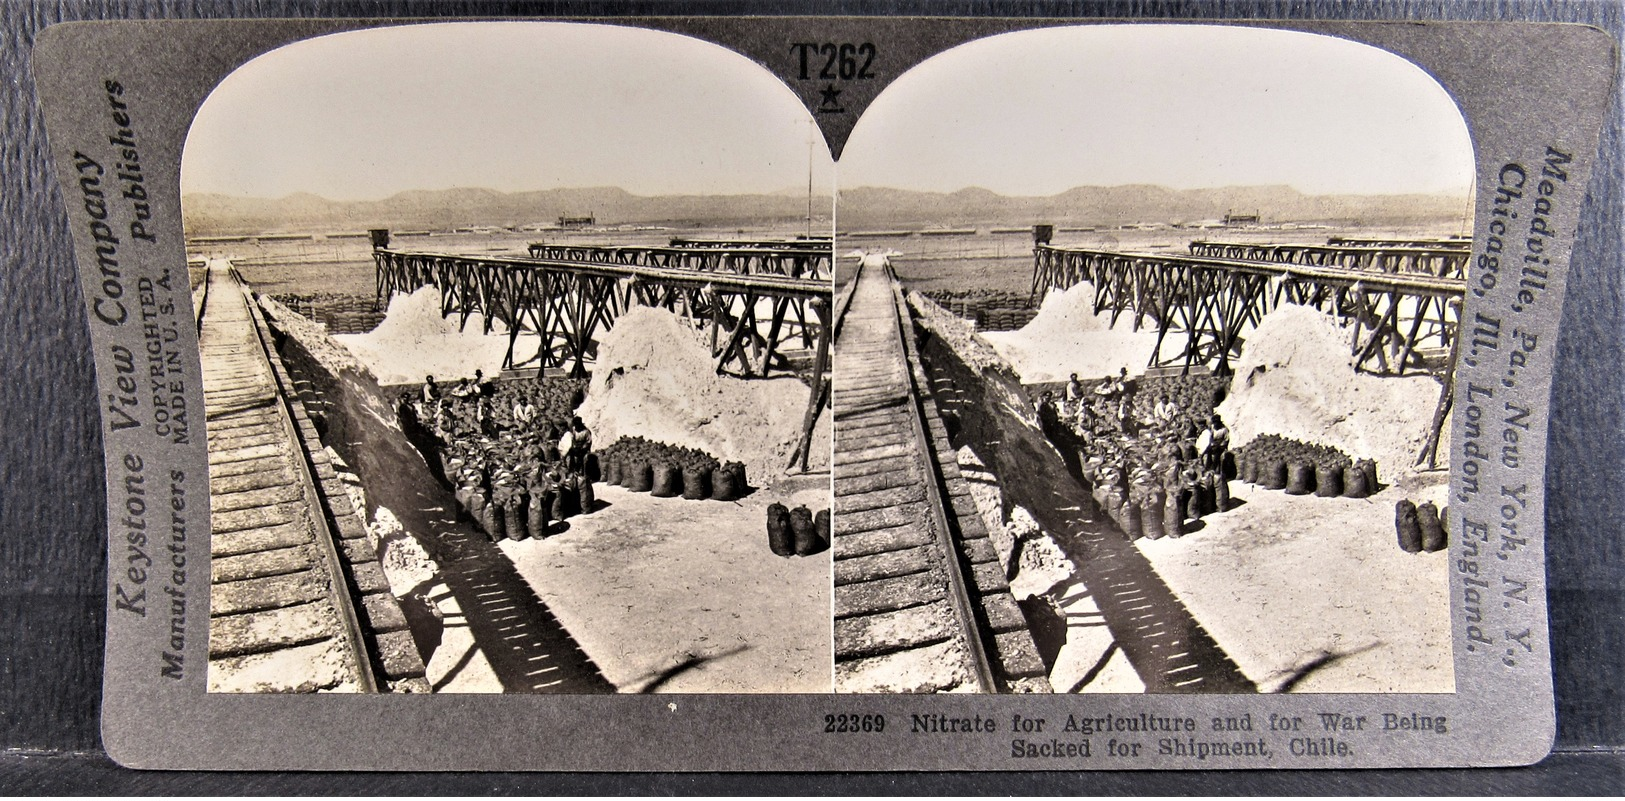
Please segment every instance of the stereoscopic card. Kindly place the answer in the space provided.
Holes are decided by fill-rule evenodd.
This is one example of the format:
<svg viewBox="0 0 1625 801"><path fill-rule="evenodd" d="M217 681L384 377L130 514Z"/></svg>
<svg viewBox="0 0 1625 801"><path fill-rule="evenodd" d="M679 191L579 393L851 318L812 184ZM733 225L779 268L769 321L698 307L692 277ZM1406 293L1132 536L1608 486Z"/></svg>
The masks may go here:
<svg viewBox="0 0 1625 801"><path fill-rule="evenodd" d="M1614 42L1588 26L1534 23L1270 22L1193 23L1047 19L651 17L644 19L155 21L62 24L42 33L32 56L91 328L105 446L108 546L104 746L121 765L165 769L572 770L1010 770L1420 767L1530 764L1547 754L1555 731L1545 583L1547 410L1566 278L1615 77Z"/></svg>

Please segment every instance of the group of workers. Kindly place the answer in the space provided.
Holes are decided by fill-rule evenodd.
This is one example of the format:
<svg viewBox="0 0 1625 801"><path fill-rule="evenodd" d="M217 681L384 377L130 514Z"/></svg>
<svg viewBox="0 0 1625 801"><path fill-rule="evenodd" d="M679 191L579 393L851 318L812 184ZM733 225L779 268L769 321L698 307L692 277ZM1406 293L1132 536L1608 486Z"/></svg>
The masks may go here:
<svg viewBox="0 0 1625 801"><path fill-rule="evenodd" d="M433 435L443 477L453 486L461 508L494 538L543 537L549 522L592 510L589 464L593 445L592 434L573 409L581 400L580 382L567 379L489 382L478 369L472 378L463 379L447 389L429 375L416 396L408 401L418 420Z"/></svg>
<svg viewBox="0 0 1625 801"><path fill-rule="evenodd" d="M1088 387L1073 373L1058 400L1052 390L1044 392L1036 408L1041 426L1069 464L1090 487L1097 503L1116 520L1121 508L1156 506L1159 519L1176 512L1180 523L1213 511L1223 511L1235 465L1229 451L1230 430L1213 410L1213 392L1196 381L1180 377L1132 380L1125 369Z"/></svg>

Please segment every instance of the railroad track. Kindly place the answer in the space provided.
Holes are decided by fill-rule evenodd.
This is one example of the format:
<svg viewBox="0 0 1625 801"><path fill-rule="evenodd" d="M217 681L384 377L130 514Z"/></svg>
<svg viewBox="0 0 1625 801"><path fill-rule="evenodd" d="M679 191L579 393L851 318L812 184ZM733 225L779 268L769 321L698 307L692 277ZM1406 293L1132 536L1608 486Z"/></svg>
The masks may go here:
<svg viewBox="0 0 1625 801"><path fill-rule="evenodd" d="M377 692L391 671L375 669L375 661L400 660L400 653L377 653L382 636L398 645L409 637L398 606L375 602L381 593L375 555L352 523L339 537L329 518L334 500L323 497L318 465L312 463L289 400L291 388L267 354L267 332L228 262L213 262L208 269L199 325L209 452L211 517L210 692ZM369 608L358 614L355 596L366 596Z"/></svg>
<svg viewBox="0 0 1625 801"><path fill-rule="evenodd" d="M928 390L901 293L888 266L878 260L860 267L836 319L834 384L835 436L834 629L836 692L1049 691L1045 669L1004 576L1004 570L969 497Z"/></svg>

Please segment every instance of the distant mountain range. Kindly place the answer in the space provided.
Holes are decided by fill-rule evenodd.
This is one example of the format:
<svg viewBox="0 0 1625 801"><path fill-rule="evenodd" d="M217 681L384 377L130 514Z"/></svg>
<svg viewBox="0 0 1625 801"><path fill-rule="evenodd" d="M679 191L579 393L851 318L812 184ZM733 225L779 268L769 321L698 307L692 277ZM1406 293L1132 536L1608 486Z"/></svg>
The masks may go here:
<svg viewBox="0 0 1625 801"><path fill-rule="evenodd" d="M805 195L761 194L722 196L673 195L650 197L636 196L620 188L603 187L506 193L478 188L407 191L376 201L334 201L304 192L277 199L248 198L214 194L194 194L183 197L183 211L187 234L195 236L289 232L357 231L375 227L399 230L446 230L457 227L549 225L562 216L594 216L600 225L657 224L676 227L782 223L798 228L808 215ZM814 199L814 218L828 219L830 204L828 196Z"/></svg>
<svg viewBox="0 0 1625 801"><path fill-rule="evenodd" d="M379 227L397 230L445 230L459 227L549 225L562 216L594 216L599 225L665 225L677 228L739 225L800 227L807 218L807 196L788 191L766 194L637 196L615 187L506 192L475 188L407 191L376 201L335 201L303 192L272 200L203 193L188 195L182 200L186 229L192 236L353 231ZM1289 186L1260 186L1181 190L1148 184L1106 187L1077 187L1049 197L1008 197L978 187L943 193L864 187L841 191L840 229L851 231L890 228L1025 226L1041 222L1069 225L1112 225L1135 222L1185 223L1222 218L1226 213L1259 214L1265 222L1324 222L1407 223L1460 219L1466 200L1454 195L1306 195ZM813 197L813 219L826 222L831 199L827 195Z"/></svg>
<svg viewBox="0 0 1625 801"><path fill-rule="evenodd" d="M1125 185L1106 187L1076 187L1048 197L1007 197L978 187L946 194L881 188L857 188L841 192L840 227L845 230L915 226L920 224L1022 226L1045 222L1066 225L1116 225L1141 222L1186 223L1222 219L1227 213L1260 215L1263 222L1359 222L1370 223L1429 222L1459 219L1465 210L1466 198L1450 195L1306 195L1287 185L1178 190L1156 185Z"/></svg>

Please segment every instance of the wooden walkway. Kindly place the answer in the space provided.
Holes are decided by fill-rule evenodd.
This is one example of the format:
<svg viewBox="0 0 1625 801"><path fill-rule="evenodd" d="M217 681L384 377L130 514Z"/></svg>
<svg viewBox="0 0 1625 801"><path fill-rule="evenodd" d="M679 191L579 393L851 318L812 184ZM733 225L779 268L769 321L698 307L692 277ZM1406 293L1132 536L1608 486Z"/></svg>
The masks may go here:
<svg viewBox="0 0 1625 801"><path fill-rule="evenodd" d="M244 289L224 261L209 264L204 317L199 327L209 447L212 573L209 690L215 692L373 691L376 687L339 558L296 428L284 403Z"/></svg>
<svg viewBox="0 0 1625 801"><path fill-rule="evenodd" d="M946 443L940 420L928 419L915 385L924 385L917 358L910 352L906 317L889 271L879 262L861 272L841 322L834 357L835 458L834 623L837 692L984 692L1049 689L1025 620L1011 596L998 557L974 512L962 519L954 506L973 506Z"/></svg>

